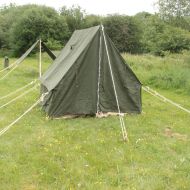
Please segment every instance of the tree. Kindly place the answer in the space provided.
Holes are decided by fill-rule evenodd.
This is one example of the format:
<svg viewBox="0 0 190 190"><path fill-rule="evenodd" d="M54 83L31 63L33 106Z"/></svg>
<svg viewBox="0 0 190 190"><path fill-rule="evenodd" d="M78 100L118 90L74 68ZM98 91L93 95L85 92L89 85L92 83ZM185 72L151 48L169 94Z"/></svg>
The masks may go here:
<svg viewBox="0 0 190 190"><path fill-rule="evenodd" d="M70 8L66 8L68 7L64 6L60 9L60 13L66 20L68 26L71 33L75 31L74 30L83 28L84 27L84 23L85 11L79 6L74 6L74 5Z"/></svg>
<svg viewBox="0 0 190 190"><path fill-rule="evenodd" d="M156 15L147 15L144 17L141 15L140 17L138 13L137 17L135 18L137 19L142 32L141 41L143 52L147 53L150 52L157 55L163 56L167 50L168 51L173 53L177 53L185 49L190 49L190 36L189 32L180 28L172 26L168 24L162 20Z"/></svg>
<svg viewBox="0 0 190 190"><path fill-rule="evenodd" d="M84 19L84 24L85 28L95 26L100 25L103 18L100 16L95 15L91 14L92 15L86 15Z"/></svg>
<svg viewBox="0 0 190 190"><path fill-rule="evenodd" d="M11 34L11 38L10 40L16 56L21 54L34 43L37 39L41 38L44 42L45 41L51 40L51 42L55 42L57 47L59 45L58 42L63 46L66 41L67 41L69 37L69 33L67 25L64 19L61 17L59 15L54 9L48 7L42 6L38 6L28 9L22 14L18 20L12 27Z"/></svg>
<svg viewBox="0 0 190 190"><path fill-rule="evenodd" d="M190 16L190 1L188 0L158 0L158 2L159 12L162 17L166 19L172 17L179 17Z"/></svg>
<svg viewBox="0 0 190 190"><path fill-rule="evenodd" d="M119 50L121 52L139 53L140 49L141 49L140 38L140 33L139 28L134 19L133 18L133 17L118 15L109 15L103 19L103 23L105 27L105 29L109 36L112 40L116 46Z"/></svg>
<svg viewBox="0 0 190 190"><path fill-rule="evenodd" d="M0 48L7 48L5 49L9 48L9 40L10 36L9 34L11 33L9 33L12 26L15 21L15 20L17 17L17 12L18 12L16 8L16 5L12 4L9 5L0 7Z"/></svg>
<svg viewBox="0 0 190 190"><path fill-rule="evenodd" d="M190 30L190 23L188 22L187 22L186 18L190 17L190 0L158 0L157 5L158 5L159 13L160 17L164 20L169 22L169 23L183 28L188 29ZM187 25L188 23L188 27Z"/></svg>

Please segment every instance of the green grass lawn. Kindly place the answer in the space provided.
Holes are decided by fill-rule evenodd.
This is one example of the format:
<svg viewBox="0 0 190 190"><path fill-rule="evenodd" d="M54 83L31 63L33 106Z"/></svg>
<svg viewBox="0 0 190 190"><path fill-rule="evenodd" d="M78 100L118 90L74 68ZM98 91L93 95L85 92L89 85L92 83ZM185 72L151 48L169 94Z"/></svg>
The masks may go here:
<svg viewBox="0 0 190 190"><path fill-rule="evenodd" d="M84 118L65 120L48 120L45 115L41 110L40 106L37 107L15 125L6 133L0 137L0 190L32 190L36 189L43 190L70 190L79 189L110 190L114 189L129 190L177 190L190 189L190 115L166 103L161 102L143 91L143 113L140 115L126 115L125 120L130 140L127 144L122 141L118 117L112 116L113 117L99 119L95 118ZM170 55L164 58L160 58L149 55L137 56L125 54L124 56L130 65L144 84L149 85L165 96L181 104L190 109L190 53L186 52L182 55ZM0 82L0 97L20 87L38 77L38 58L34 56L23 62L15 72L11 73L7 79ZM0 129L2 129L19 116L39 98L39 90L37 89L31 93L15 103L0 110ZM46 70L51 61L43 54L43 70ZM11 99L0 100L0 105ZM177 82L181 78L181 85ZM0 63L4 60L0 58Z"/></svg>

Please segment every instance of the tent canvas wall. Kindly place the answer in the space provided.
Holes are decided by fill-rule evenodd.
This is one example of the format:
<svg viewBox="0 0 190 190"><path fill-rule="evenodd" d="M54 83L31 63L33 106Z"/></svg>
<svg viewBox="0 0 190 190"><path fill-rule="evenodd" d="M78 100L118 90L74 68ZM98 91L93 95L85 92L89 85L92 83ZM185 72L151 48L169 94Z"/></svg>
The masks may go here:
<svg viewBox="0 0 190 190"><path fill-rule="evenodd" d="M133 72L125 62L111 40L105 32L102 26L93 27L81 30L76 30L68 42L54 62L40 79L42 86L42 93L49 93L44 99L42 103L43 108L48 115L52 117L60 117L69 114L75 115L88 114L93 115L99 112L118 112L118 103L119 105L120 112L125 113L141 113L141 83Z"/></svg>

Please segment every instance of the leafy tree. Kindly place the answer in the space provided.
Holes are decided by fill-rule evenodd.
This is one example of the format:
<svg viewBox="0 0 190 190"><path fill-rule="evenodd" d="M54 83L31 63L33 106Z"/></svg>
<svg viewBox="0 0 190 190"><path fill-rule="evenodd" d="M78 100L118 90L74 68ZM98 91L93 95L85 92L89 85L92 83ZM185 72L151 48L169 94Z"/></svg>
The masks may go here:
<svg viewBox="0 0 190 190"><path fill-rule="evenodd" d="M142 46L145 53L149 52L153 53L157 55L164 55L166 51L173 52L179 52L184 49L190 49L190 36L189 32L180 28L174 27L166 23L157 16L155 15L146 15L146 17L145 17L137 15L134 17L137 19L142 32L141 41Z"/></svg>
<svg viewBox="0 0 190 190"><path fill-rule="evenodd" d="M48 39L46 43L47 47L51 49L52 50L58 50L62 49L63 45L59 42L61 41L58 41L52 38L48 38Z"/></svg>
<svg viewBox="0 0 190 190"><path fill-rule="evenodd" d="M67 40L69 36L68 28L66 23L64 19L58 15L58 13L53 9L48 7L42 6L38 6L29 9L24 12L19 19L13 26L11 32L11 37L12 35L11 42L13 49L14 47L15 53L16 55L20 55L22 53L33 43L38 39L40 38L40 36L43 41L48 41L48 39L58 41L63 45Z"/></svg>
<svg viewBox="0 0 190 190"><path fill-rule="evenodd" d="M12 33L11 31L13 27L24 13L26 11L30 9L36 8L39 6L35 5L31 5L17 6L14 4L9 4L11 5L6 5L1 7L0 10L0 29L1 33L0 38L2 42L2 47L7 49L12 48L11 40L12 36L11 37Z"/></svg>
<svg viewBox="0 0 190 190"><path fill-rule="evenodd" d="M103 23L108 34L113 41L120 52L141 53L146 53L150 52L159 55L164 55L166 51L175 52L179 52L184 49L190 49L190 33L184 29L190 30L189 0L158 0L160 13L155 15L145 12L139 13L133 17L122 15L109 15L105 17L94 15L88 15L78 6L72 6L71 8L63 7L62 8L59 13L52 8L42 6L32 5L16 6L14 3L7 6L0 7L0 44L1 54L8 49L13 49L16 55L20 55L22 53L35 41L40 37L44 40L51 49L60 49L69 38L72 32L76 29L80 29L97 25Z"/></svg>
<svg viewBox="0 0 190 190"><path fill-rule="evenodd" d="M190 17L190 1L188 0L158 0L157 5L158 5L159 13L160 17L164 20L168 22L173 25L184 28L190 30L190 24L187 20L188 17Z"/></svg>
<svg viewBox="0 0 190 190"><path fill-rule="evenodd" d="M141 47L140 40L140 33L139 28L135 21L132 17L119 15L110 15L104 18L103 23L105 27L105 29L109 36L113 41L120 52L125 52L136 53L140 52Z"/></svg>
<svg viewBox="0 0 190 190"><path fill-rule="evenodd" d="M158 0L157 5L158 3L159 11L159 12L161 16L162 17L166 19L167 19L171 17L177 17L190 16L190 1L188 0Z"/></svg>
<svg viewBox="0 0 190 190"><path fill-rule="evenodd" d="M101 16L93 15L86 15L84 19L84 24L85 28L99 25L101 24L103 18Z"/></svg>
<svg viewBox="0 0 190 190"><path fill-rule="evenodd" d="M0 10L0 48L9 48L9 37L10 37L9 33L13 23L14 23L15 20L17 16L17 12L16 7L14 4L9 4L11 5L1 7Z"/></svg>
<svg viewBox="0 0 190 190"><path fill-rule="evenodd" d="M86 13L85 12L80 6L73 6L70 8L65 7L67 6L63 6L60 10L60 14L65 18L70 31L70 32L74 32L74 30L83 28L84 26L84 18Z"/></svg>
<svg viewBox="0 0 190 190"><path fill-rule="evenodd" d="M2 48L5 43L5 41L4 43L5 38L2 26L2 19L3 21L2 16L0 16L0 50Z"/></svg>

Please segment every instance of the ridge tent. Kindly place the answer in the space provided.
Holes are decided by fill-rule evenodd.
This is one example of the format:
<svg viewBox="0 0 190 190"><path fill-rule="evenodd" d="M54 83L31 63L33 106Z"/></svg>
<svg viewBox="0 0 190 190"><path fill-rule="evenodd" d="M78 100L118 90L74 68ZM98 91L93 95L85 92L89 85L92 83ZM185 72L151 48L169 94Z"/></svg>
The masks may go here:
<svg viewBox="0 0 190 190"><path fill-rule="evenodd" d="M122 57L111 40L105 32L103 26L97 26L81 30L76 30L68 42L54 62L40 79L41 83L41 90L43 94L48 93L42 101L42 107L50 117L60 117L66 115L94 115L98 113L116 112L123 113L141 113L141 83Z"/></svg>

